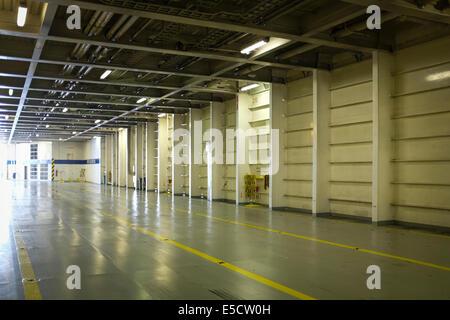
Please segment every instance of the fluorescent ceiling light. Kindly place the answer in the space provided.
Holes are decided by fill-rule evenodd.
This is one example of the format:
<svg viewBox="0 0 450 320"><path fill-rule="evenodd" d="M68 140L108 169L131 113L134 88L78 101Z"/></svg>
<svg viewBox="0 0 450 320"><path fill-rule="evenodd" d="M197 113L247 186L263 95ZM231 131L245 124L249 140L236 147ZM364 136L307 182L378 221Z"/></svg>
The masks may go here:
<svg viewBox="0 0 450 320"><path fill-rule="evenodd" d="M241 88L241 91L246 92L244 91L248 91L252 89L256 88L260 86L259 84L250 84L252 85L248 85Z"/></svg>
<svg viewBox="0 0 450 320"><path fill-rule="evenodd" d="M78 132L74 131L71 133L75 135L75 134Z"/></svg>
<svg viewBox="0 0 450 320"><path fill-rule="evenodd" d="M61 111L63 112L67 112L68 110L68 108L65 108Z"/></svg>
<svg viewBox="0 0 450 320"><path fill-rule="evenodd" d="M62 141L64 139L60 138L59 137L59 141Z"/></svg>
<svg viewBox="0 0 450 320"><path fill-rule="evenodd" d="M242 54L246 54L247 55L259 48L267 44L267 42L266 40L262 40L246 48L241 51Z"/></svg>
<svg viewBox="0 0 450 320"><path fill-rule="evenodd" d="M146 99L147 98L142 98L138 100L137 103L141 103L145 101Z"/></svg>
<svg viewBox="0 0 450 320"><path fill-rule="evenodd" d="M46 128L49 128L49 125L47 123Z"/></svg>
<svg viewBox="0 0 450 320"><path fill-rule="evenodd" d="M39 137L39 134L36 134L36 137Z"/></svg>
<svg viewBox="0 0 450 320"><path fill-rule="evenodd" d="M17 22L17 24L19 27L23 27L25 25L27 14L27 8L21 5L20 5L18 9Z"/></svg>
<svg viewBox="0 0 450 320"><path fill-rule="evenodd" d="M164 117L167 115L164 113L162 113L157 116L160 118Z"/></svg>
<svg viewBox="0 0 450 320"><path fill-rule="evenodd" d="M108 77L112 72L111 70L107 70L101 75L100 79L102 79L102 80Z"/></svg>
<svg viewBox="0 0 450 320"><path fill-rule="evenodd" d="M9 89L9 96L12 96L14 94L14 90L13 89Z"/></svg>
<svg viewBox="0 0 450 320"><path fill-rule="evenodd" d="M101 120L96 120L95 123L97 124L101 122Z"/></svg>

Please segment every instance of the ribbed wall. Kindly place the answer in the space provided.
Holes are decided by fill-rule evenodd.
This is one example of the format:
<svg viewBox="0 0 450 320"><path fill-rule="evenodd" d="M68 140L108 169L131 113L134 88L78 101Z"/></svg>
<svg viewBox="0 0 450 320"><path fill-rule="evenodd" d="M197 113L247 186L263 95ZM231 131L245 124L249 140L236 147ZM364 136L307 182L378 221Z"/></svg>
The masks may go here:
<svg viewBox="0 0 450 320"><path fill-rule="evenodd" d="M207 140L204 133L210 129L210 120L211 122L210 113L210 107L207 107L202 109L202 128L203 140L202 145L203 155L203 159L205 159L206 155L206 146ZM200 176L199 178L201 181L199 188L200 188L200 194L204 196L206 198L208 195L208 168L207 164L205 160L203 160L203 163L199 166L201 167L200 172Z"/></svg>
<svg viewBox="0 0 450 320"><path fill-rule="evenodd" d="M236 159L236 139L231 137L229 143L234 145L233 151L229 152L228 156L233 158L234 160L233 164L229 163L226 163L227 154L226 145L227 141L226 133L226 129L235 130L236 128L236 99L225 101L225 111L223 115L223 126L222 130L224 137L224 165L225 167L223 171L224 173L223 189L222 189L225 199L235 201L236 199L236 167L235 163Z"/></svg>
<svg viewBox="0 0 450 320"><path fill-rule="evenodd" d="M450 58L449 53L450 37L419 46L410 48L397 52L395 56L396 71L394 76L395 88L393 120L394 130L394 154L393 159L394 181L394 192L393 207L395 220L450 227Z"/></svg>
<svg viewBox="0 0 450 320"><path fill-rule="evenodd" d="M288 100L285 127L285 131L280 134L280 139L284 139L286 149L279 152L285 152L286 160L284 164L279 164L285 166L285 175L284 179L285 187L284 202L286 207L312 210L312 170L313 120L313 80L311 76L307 78L288 83L287 87L288 91Z"/></svg>
<svg viewBox="0 0 450 320"><path fill-rule="evenodd" d="M331 71L330 141L330 212L335 213L371 218L372 193L372 90L372 61L368 60Z"/></svg>

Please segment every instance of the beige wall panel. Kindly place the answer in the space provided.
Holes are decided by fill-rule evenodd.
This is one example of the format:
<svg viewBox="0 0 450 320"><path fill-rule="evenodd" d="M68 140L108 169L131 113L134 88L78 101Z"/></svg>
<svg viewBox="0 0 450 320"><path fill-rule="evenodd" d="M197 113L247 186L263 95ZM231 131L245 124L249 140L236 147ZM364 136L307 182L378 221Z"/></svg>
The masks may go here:
<svg viewBox="0 0 450 320"><path fill-rule="evenodd" d="M353 64L340 68L336 69L331 72L331 87L334 88L353 84L358 83L365 81L371 81L372 79L371 75L372 69L372 59L361 62Z"/></svg>
<svg viewBox="0 0 450 320"><path fill-rule="evenodd" d="M287 112L288 114L292 114L306 112L312 112L313 108L313 96L311 95L310 95L302 97L291 100L288 101L287 106Z"/></svg>
<svg viewBox="0 0 450 320"><path fill-rule="evenodd" d="M312 210L312 200L307 198L298 198L286 197L285 200L286 206L290 208L295 208L307 210Z"/></svg>
<svg viewBox="0 0 450 320"><path fill-rule="evenodd" d="M288 165L286 168L286 177L289 179L297 179L308 180L312 180L312 164L310 165Z"/></svg>
<svg viewBox="0 0 450 320"><path fill-rule="evenodd" d="M359 165L354 164L350 165L331 165L331 174L330 179L333 181L344 181L365 182L370 182L372 179L372 166L369 164Z"/></svg>
<svg viewBox="0 0 450 320"><path fill-rule="evenodd" d="M371 216L371 204L357 203L353 203L337 201L330 201L330 208L332 213L336 213L340 214L357 216L361 217L370 218Z"/></svg>
<svg viewBox="0 0 450 320"><path fill-rule="evenodd" d="M293 149L286 150L287 154L287 162L311 162L312 160L312 147L309 148Z"/></svg>
<svg viewBox="0 0 450 320"><path fill-rule="evenodd" d="M353 86L340 89L332 90L331 93L331 105L335 107L349 104L366 102L372 100L372 82L368 83L365 83Z"/></svg>
<svg viewBox="0 0 450 320"><path fill-rule="evenodd" d="M425 163L419 162L421 163L396 163L394 171L394 181L397 182L413 183L446 184L450 184L450 162Z"/></svg>
<svg viewBox="0 0 450 320"><path fill-rule="evenodd" d="M447 138L435 138L432 142L428 139L424 140L415 140L396 142L394 149L394 159L401 160L446 160L450 159L450 138L446 137Z"/></svg>
<svg viewBox="0 0 450 320"><path fill-rule="evenodd" d="M437 226L450 227L450 211L438 210L404 207L394 207L394 217L396 220L408 222L413 223L433 225Z"/></svg>
<svg viewBox="0 0 450 320"><path fill-rule="evenodd" d="M330 128L331 137L330 142L333 144L340 143L359 142L372 141L372 126L369 122L364 124L357 124L349 126L336 127Z"/></svg>
<svg viewBox="0 0 450 320"><path fill-rule="evenodd" d="M372 161L372 146L369 144L365 145L351 145L335 146L331 146L331 162L361 162Z"/></svg>
<svg viewBox="0 0 450 320"><path fill-rule="evenodd" d="M252 101L252 107L260 107L265 106L270 104L270 90L267 90L253 96Z"/></svg>
<svg viewBox="0 0 450 320"><path fill-rule="evenodd" d="M395 84L395 94L400 94L421 91L428 90L450 86L450 77L444 77L439 80L431 80L444 72L449 72L450 66L450 62L448 64L431 68L424 69L406 73L398 75L394 78Z"/></svg>
<svg viewBox="0 0 450 320"><path fill-rule="evenodd" d="M396 203L423 207L439 208L443 208L450 209L450 186L445 187L441 186L433 186L411 185L397 185L396 192Z"/></svg>
<svg viewBox="0 0 450 320"><path fill-rule="evenodd" d="M303 96L306 95L312 94L313 88L312 76L307 78L301 79L291 82L287 85L288 96L288 100L292 100Z"/></svg>
<svg viewBox="0 0 450 320"><path fill-rule="evenodd" d="M450 135L450 113L446 113L444 114L437 114L418 117L411 118L407 118L399 119L395 120L395 138L425 137L437 136L442 135ZM430 140L431 144L434 140Z"/></svg>
<svg viewBox="0 0 450 320"><path fill-rule="evenodd" d="M447 37L435 40L421 45L408 48L396 52L395 57L395 65L397 73L403 72L441 63L449 60L450 37Z"/></svg>
<svg viewBox="0 0 450 320"><path fill-rule="evenodd" d="M371 189L371 184L349 183L338 183L332 182L330 185L330 198L333 199L345 200L362 201L371 201L372 196Z"/></svg>
<svg viewBox="0 0 450 320"><path fill-rule="evenodd" d="M372 120L372 103L363 103L361 104L353 105L341 108L331 109L330 120L332 124L343 124L359 122L368 121Z"/></svg>
<svg viewBox="0 0 450 320"><path fill-rule="evenodd" d="M252 111L252 119L253 121L258 120L269 119L270 115L270 109L268 108L264 108L266 109L257 109Z"/></svg>
<svg viewBox="0 0 450 320"><path fill-rule="evenodd" d="M418 94L408 95L396 97L394 100L394 116L411 115L436 112L447 111L450 109L449 103L450 99L450 88L433 91L425 92Z"/></svg>
<svg viewBox="0 0 450 320"><path fill-rule="evenodd" d="M287 118L287 126L288 130L311 128L313 127L312 119L312 115L307 114L309 115L303 115L291 117Z"/></svg>
<svg viewBox="0 0 450 320"><path fill-rule="evenodd" d="M306 145L312 145L312 131L299 131L301 132L296 132L286 133L286 143L289 148L289 146Z"/></svg>
<svg viewBox="0 0 450 320"><path fill-rule="evenodd" d="M302 181L301 182L295 181L285 181L286 187L286 193L289 195L299 195L307 197L311 197L312 195L312 182Z"/></svg>

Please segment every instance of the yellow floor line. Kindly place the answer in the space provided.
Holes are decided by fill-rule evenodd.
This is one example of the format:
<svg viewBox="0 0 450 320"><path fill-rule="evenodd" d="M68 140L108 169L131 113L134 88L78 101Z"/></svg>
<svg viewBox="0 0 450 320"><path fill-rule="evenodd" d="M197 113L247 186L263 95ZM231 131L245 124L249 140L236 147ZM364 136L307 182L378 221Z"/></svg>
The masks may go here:
<svg viewBox="0 0 450 320"><path fill-rule="evenodd" d="M411 233L426 236L437 237L446 239L450 239L450 236L441 234L425 232L421 231L411 230L398 228L387 226L376 226L371 224L358 222L354 222L345 220L341 220L330 218L324 217L324 219L328 219L330 221L340 223L357 225L365 227L370 227L374 229L380 228L383 229L388 229L394 231ZM271 211L282 214L293 215L310 219L314 218L311 216L303 215L299 212L282 211L278 210ZM259 211L265 213L270 209L265 210L260 208L250 207L253 211Z"/></svg>
<svg viewBox="0 0 450 320"><path fill-rule="evenodd" d="M450 239L450 236L436 233L431 233L422 231L410 230L401 228L397 228L389 226L375 226L371 224L342 220L334 219L327 219L333 222L340 223L357 225L362 226L367 228L367 227L375 229L381 228L382 229L386 229L399 232L404 232L426 236L436 237L446 239ZM277 210L270 211L281 214L292 215L304 218L313 219L312 216L303 215L298 212L283 211ZM256 207L251 207L243 206L247 208L252 209L252 211L259 211L265 213L271 209L264 209ZM224 203L222 204L229 204L227 205L235 206L234 204Z"/></svg>
<svg viewBox="0 0 450 320"><path fill-rule="evenodd" d="M228 269L238 273L263 284L302 300L316 300L316 299L303 293L280 284L236 266L192 248L172 240L131 223L94 207L58 192L61 197L85 207L95 212L99 212L103 215L116 221L121 224L140 231L161 241L163 241L189 252Z"/></svg>
<svg viewBox="0 0 450 320"><path fill-rule="evenodd" d="M366 253L385 257L403 261L425 266L443 270L450 271L450 267L443 266L419 260L398 256L357 247L333 242L309 237L295 234L267 228L244 223L212 216L204 214L182 209L174 208L170 206L159 206L164 207L173 209L173 210L185 213L204 217L215 220L233 224L261 230L279 234L296 238L325 244L334 246L353 250ZM150 204L155 205L152 201L146 201Z"/></svg>
<svg viewBox="0 0 450 320"><path fill-rule="evenodd" d="M42 300L42 298L32 265L29 257L28 250L23 239L22 235L20 230L14 230L14 236L19 263L20 268L21 272L25 296L26 300Z"/></svg>

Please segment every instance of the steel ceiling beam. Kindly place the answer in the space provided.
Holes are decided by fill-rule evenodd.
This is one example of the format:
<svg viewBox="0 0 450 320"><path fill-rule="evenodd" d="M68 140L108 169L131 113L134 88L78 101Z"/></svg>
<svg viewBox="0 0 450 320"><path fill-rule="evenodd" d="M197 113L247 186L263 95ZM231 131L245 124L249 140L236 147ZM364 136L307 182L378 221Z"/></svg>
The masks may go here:
<svg viewBox="0 0 450 320"><path fill-rule="evenodd" d="M33 75L32 80L58 81L71 82L88 83L86 84L106 85L121 86L139 88L153 89L170 90L174 90L181 89L181 87L169 86L154 85L150 85L143 83L138 82L116 81L94 80L83 79L67 77L53 76ZM225 90L210 88L192 87L189 91L212 93L231 94L235 94L235 92ZM4 77L17 78L26 78L28 82L28 75L15 74L9 73L0 73L0 76ZM202 82L207 79L202 78ZM47 91L52 91L50 87ZM28 88L26 91L24 87L24 91L28 92Z"/></svg>
<svg viewBox="0 0 450 320"><path fill-rule="evenodd" d="M436 22L444 24L450 24L450 17L449 10L445 11L440 11L436 9L430 4L426 5L424 8L420 8L416 5L403 0L341 0L341 1L352 4L366 7L370 5L377 5L383 10L399 14L418 18L429 21Z"/></svg>
<svg viewBox="0 0 450 320"><path fill-rule="evenodd" d="M123 97L141 99L139 98L156 99L161 97L151 96L133 95L129 94L117 93L93 92L94 91L77 91L58 89L38 88L29 88L29 91L44 92L48 93L50 91L60 93L64 93L69 92L70 94L81 95L92 95L112 97L116 97L123 98ZM217 101L222 101L220 100L212 100L189 98L169 98L163 100L178 101L192 102L201 103L207 103ZM0 89L7 89L22 90L22 87L13 86L5 85L0 85Z"/></svg>
<svg viewBox="0 0 450 320"><path fill-rule="evenodd" d="M16 114L15 120L8 140L8 144L10 144L14 135L15 128L19 119L22 110L28 93L28 89L33 79L34 74L36 70L37 63L30 63L27 74L27 77L24 84L18 108ZM39 35L44 37L48 35L57 11L58 5L56 4L48 4L46 10L45 14ZM37 39L34 50L32 56L33 59L38 59L40 58L46 39Z"/></svg>
<svg viewBox="0 0 450 320"><path fill-rule="evenodd" d="M53 3L66 6L73 5L77 5L81 8L91 10L98 10L110 12L117 14L125 14L144 18L189 25L207 28L211 28L235 32L252 34L264 37L275 37L282 38L297 42L302 42L343 49L354 51L358 51L370 53L374 48L367 47L321 39L313 38L306 36L268 28L255 27L241 24L198 19L180 16L165 14L160 13L114 6L91 2L70 0L39 0L37 1Z"/></svg>
<svg viewBox="0 0 450 320"><path fill-rule="evenodd" d="M89 67L106 70L115 70L131 72L144 73L148 73L193 78L201 76L204 77L208 77L207 73L205 74L185 73L181 72L157 69L139 68L129 67L125 65L109 64L100 64L76 61L68 60L63 61L61 60L36 59L5 55L0 55L0 60L13 61L25 62L30 63L36 63L56 65L71 65L79 67ZM210 80L238 81L243 80L249 80L248 78L242 77L229 77L219 76L217 77L209 77L209 81ZM263 84L267 84L270 82L257 79L250 79L255 82Z"/></svg>
<svg viewBox="0 0 450 320"><path fill-rule="evenodd" d="M64 99L44 98L39 98L29 97L25 100L29 101L33 100L40 101L49 101L65 103L87 104L106 105L124 106L135 107L141 106L143 104L136 104L119 102L109 101L103 101L81 100ZM191 106L178 106L164 105L160 107L170 108L174 108L176 109L178 108L185 109L194 108ZM57 106L57 108L62 108L65 106ZM49 107L53 107L55 106L51 106Z"/></svg>
<svg viewBox="0 0 450 320"><path fill-rule="evenodd" d="M223 55L212 53L166 49L146 46L125 44L127 43L105 41L91 40L88 38L75 38L71 37L30 34L16 31L4 30L0 30L0 35L32 39L52 41L65 43L80 44L88 44L93 46L97 46L134 51L139 51L169 55L196 57L214 60L233 62L247 63L259 65L267 67L274 67L284 69L298 69L308 71L315 69L308 66L294 65L267 61L253 60L227 55Z"/></svg>

